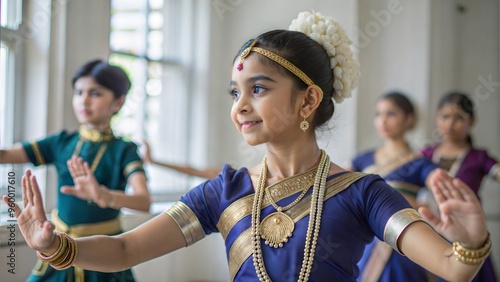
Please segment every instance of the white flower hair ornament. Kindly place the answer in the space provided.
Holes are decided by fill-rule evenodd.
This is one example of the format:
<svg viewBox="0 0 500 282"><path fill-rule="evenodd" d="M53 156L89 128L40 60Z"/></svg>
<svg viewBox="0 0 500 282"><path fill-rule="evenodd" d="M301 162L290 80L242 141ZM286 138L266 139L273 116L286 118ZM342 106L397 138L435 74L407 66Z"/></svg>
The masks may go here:
<svg viewBox="0 0 500 282"><path fill-rule="evenodd" d="M324 17L321 13L305 11L300 13L296 19L294 19L289 27L289 30L301 32L305 34L320 44L326 50L330 60L330 64L334 78L334 82L333 86L334 90L333 98L336 103L340 103L346 98L351 97L351 92L358 84L358 80L360 76L360 70L359 63L355 60L352 52L350 48L351 41L348 37L343 27L337 21L330 17Z"/></svg>

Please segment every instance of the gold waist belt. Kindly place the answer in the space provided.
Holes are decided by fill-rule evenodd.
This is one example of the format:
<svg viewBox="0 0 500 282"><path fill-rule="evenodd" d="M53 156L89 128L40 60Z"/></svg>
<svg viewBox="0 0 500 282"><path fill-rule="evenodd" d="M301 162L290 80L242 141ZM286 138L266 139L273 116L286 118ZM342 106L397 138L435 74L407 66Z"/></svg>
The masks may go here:
<svg viewBox="0 0 500 282"><path fill-rule="evenodd" d="M121 229L120 220L117 218L110 220L96 223L80 224L69 226L58 217L58 212L55 208L51 213L51 219L55 226L57 231L64 232L73 237L84 237L94 235L111 235L119 233Z"/></svg>

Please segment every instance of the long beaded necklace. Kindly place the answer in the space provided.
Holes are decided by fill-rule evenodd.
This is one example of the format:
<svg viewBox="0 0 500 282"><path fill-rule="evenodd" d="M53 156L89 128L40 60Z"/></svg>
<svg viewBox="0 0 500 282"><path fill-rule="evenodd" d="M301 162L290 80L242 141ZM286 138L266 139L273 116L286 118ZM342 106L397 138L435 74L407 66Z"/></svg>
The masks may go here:
<svg viewBox="0 0 500 282"><path fill-rule="evenodd" d="M316 175L311 200L308 227L306 235L304 251L304 257L298 281L307 281L309 277L312 268L317 241L321 220L321 216L326 185L326 180L330 167L330 160L327 154L321 149L321 158ZM254 201L252 209L252 224L251 228L252 234L253 260L257 275L260 281L271 281L264 264L261 246L261 226L260 217L262 202L267 181L267 159L265 156L262 161L262 166L257 189L255 193ZM301 198L295 201L300 201Z"/></svg>
<svg viewBox="0 0 500 282"><path fill-rule="evenodd" d="M268 188L264 194L267 199L276 210L276 212L270 214L263 219L260 224L260 231L261 237L265 240L265 244L275 248L283 247L284 243L288 242L288 238L292 236L294 230L295 224L293 220L284 212L292 207L298 203L306 194L310 186L307 186L297 198L293 202L289 204L284 207L278 206L272 197Z"/></svg>

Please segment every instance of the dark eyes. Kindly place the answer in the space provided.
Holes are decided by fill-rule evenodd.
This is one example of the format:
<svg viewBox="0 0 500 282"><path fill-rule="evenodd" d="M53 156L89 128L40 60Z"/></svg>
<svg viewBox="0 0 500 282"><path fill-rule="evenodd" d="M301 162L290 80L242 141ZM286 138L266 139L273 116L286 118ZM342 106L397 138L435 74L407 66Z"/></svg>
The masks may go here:
<svg viewBox="0 0 500 282"><path fill-rule="evenodd" d="M452 119L454 121L463 121L464 119L464 117L460 115L450 115L444 114L446 115L441 115L441 117L443 120L447 120Z"/></svg>
<svg viewBox="0 0 500 282"><path fill-rule="evenodd" d="M390 112L386 112L386 115L392 117L397 116L397 113L392 111L388 111ZM376 112L375 115L375 117L377 117L383 114L379 112Z"/></svg>
<svg viewBox="0 0 500 282"><path fill-rule="evenodd" d="M264 87L259 85L255 85L252 89L252 94L261 94L267 90L268 89ZM236 99L240 97L241 93L239 90L235 89L228 89L228 94L234 99Z"/></svg>
<svg viewBox="0 0 500 282"><path fill-rule="evenodd" d="M257 86L254 86L252 93L257 94L259 94L265 91L267 89L259 85L255 85Z"/></svg>
<svg viewBox="0 0 500 282"><path fill-rule="evenodd" d="M91 91L90 91L89 95L92 97L97 97L101 96L101 93L97 91L93 90ZM84 93L83 92L82 90L74 89L74 95L79 96L80 96Z"/></svg>
<svg viewBox="0 0 500 282"><path fill-rule="evenodd" d="M240 94L238 90L234 89L228 89L228 93L233 99L237 99L238 98Z"/></svg>

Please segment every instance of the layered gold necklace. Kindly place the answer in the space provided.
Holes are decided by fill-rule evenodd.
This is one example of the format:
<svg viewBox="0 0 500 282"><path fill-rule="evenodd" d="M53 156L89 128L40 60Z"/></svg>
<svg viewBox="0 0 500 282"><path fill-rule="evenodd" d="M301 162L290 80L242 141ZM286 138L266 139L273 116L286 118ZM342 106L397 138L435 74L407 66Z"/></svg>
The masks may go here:
<svg viewBox="0 0 500 282"><path fill-rule="evenodd" d="M306 187L299 197L290 204L285 207L280 207L267 195L270 201L277 211L266 217L261 224L260 219L261 209L267 181L267 159L265 156L262 161L262 166L252 208L252 227L251 225L252 234L253 260L257 275L261 281L271 281L264 264L261 246L261 238L267 241L267 243L273 247L281 247L293 233L295 223L284 211L290 208L296 204L304 197L308 190ZM298 281L307 281L311 271L320 227L322 211L326 185L326 180L330 167L330 160L327 154L321 149L321 159L316 174L312 194L310 207L308 227L305 240L304 257Z"/></svg>
<svg viewBox="0 0 500 282"><path fill-rule="evenodd" d="M115 137L111 129L100 130L98 129L90 129L86 126L82 124L79 130L80 138L87 141L98 142L102 142L109 141L115 139Z"/></svg>

